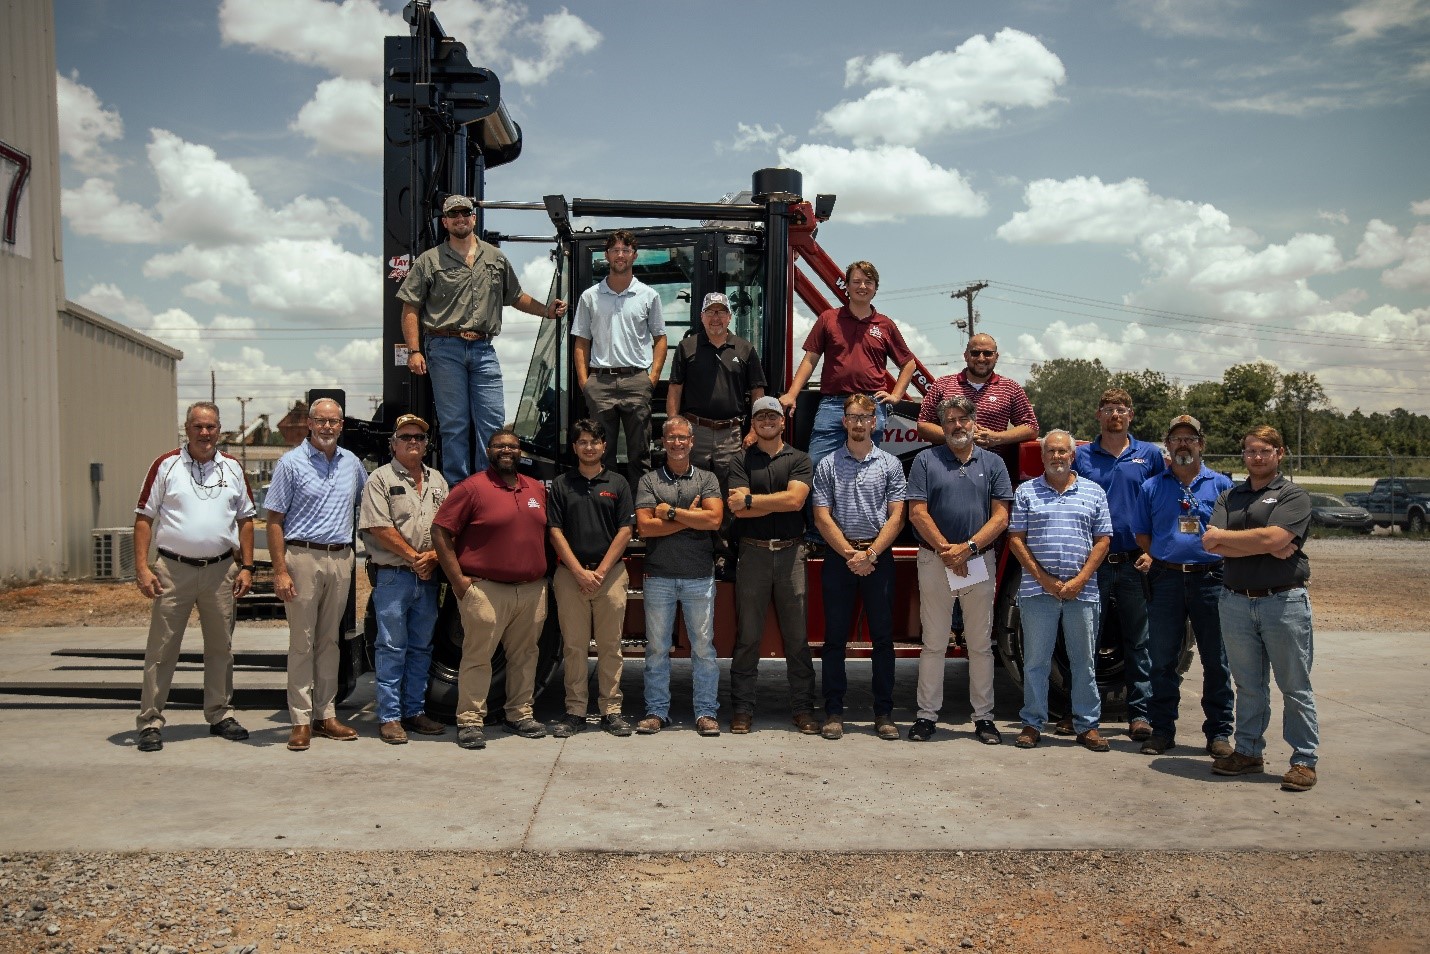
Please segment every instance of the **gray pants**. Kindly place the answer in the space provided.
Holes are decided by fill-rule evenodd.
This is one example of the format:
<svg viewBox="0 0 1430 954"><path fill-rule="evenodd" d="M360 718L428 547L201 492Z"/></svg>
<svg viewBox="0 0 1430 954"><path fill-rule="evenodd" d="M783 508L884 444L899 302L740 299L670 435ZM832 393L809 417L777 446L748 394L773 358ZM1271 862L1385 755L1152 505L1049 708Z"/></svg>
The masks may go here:
<svg viewBox="0 0 1430 954"><path fill-rule="evenodd" d="M197 568L162 556L154 568L161 585L161 593L153 602L144 664L140 711L136 722L138 729L162 728L165 722L163 715L187 624L194 606L198 606L204 649L204 716L211 726L231 716L233 669L232 637L235 601L233 587L238 571L235 560Z"/></svg>
<svg viewBox="0 0 1430 954"><path fill-rule="evenodd" d="M583 392L590 414L603 425L607 433L607 446L603 461L607 469L615 470L617 462L617 432L624 430L628 462L627 473L633 491L641 476L651 469L650 428L652 388L648 372L639 371L624 375L597 373L593 368Z"/></svg>
<svg viewBox="0 0 1430 954"><path fill-rule="evenodd" d="M815 677L807 635L806 616L806 566L802 543L774 552L749 543L740 546L740 561L736 584L737 637L730 669L731 705L733 712L754 714L757 672L767 615L772 602L781 634L789 684L792 712L817 711Z"/></svg>

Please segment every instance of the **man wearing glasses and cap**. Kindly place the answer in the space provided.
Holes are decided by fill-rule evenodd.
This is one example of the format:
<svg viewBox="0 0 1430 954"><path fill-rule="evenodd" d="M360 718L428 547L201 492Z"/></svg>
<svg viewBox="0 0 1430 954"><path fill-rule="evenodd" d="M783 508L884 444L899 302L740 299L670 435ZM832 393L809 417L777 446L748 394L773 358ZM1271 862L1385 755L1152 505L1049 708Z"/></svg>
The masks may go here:
<svg viewBox="0 0 1430 954"><path fill-rule="evenodd" d="M375 645L376 703L380 738L391 745L407 743L406 728L427 736L444 734L444 726L424 714L439 590L438 559L432 537L432 520L446 497L449 488L443 476L423 465L430 425L418 415L404 414L398 418L391 441L392 461L371 474L362 494L359 522L366 544L377 633Z"/></svg>
<svg viewBox="0 0 1430 954"><path fill-rule="evenodd" d="M441 453L443 475L451 487L488 467L484 446L504 422L504 397L500 364L492 341L502 329L502 306L509 306L535 317L556 318L565 314L567 304L559 299L544 305L523 292L511 263L498 248L477 238L474 205L468 196L452 195L443 202L442 221L448 240L418 256L397 294L402 303L402 331L408 350L408 368L416 375L432 374L433 396L442 440Z"/></svg>
<svg viewBox="0 0 1430 954"><path fill-rule="evenodd" d="M1002 457L1011 479L1016 483L1020 476L1019 448L1023 442L1037 439L1038 423L1034 410L1022 386L1004 376L995 373L999 352L995 338L986 334L977 334L970 338L964 353L966 366L963 371L937 379L922 399L917 426L920 438L937 446L945 442L945 434L936 409L949 397L961 394L975 403L977 421L973 441L979 447L994 450Z"/></svg>

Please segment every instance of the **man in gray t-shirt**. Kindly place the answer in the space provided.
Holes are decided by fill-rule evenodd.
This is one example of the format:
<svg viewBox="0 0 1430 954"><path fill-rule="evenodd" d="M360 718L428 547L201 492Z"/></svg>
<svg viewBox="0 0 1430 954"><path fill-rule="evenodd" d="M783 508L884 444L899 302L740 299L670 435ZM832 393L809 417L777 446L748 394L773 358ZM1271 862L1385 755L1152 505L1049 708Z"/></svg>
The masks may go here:
<svg viewBox="0 0 1430 954"><path fill-rule="evenodd" d="M689 421L677 415L666 421L663 438L667 463L641 477L635 497L636 527L647 548L642 587L646 618L645 717L636 725L639 734L654 734L670 724L669 659L676 605L681 605L690 642L696 729L703 736L717 736L721 733L716 719L719 669L713 642L714 566L712 532L719 528L725 511L715 474L692 466L693 429Z"/></svg>

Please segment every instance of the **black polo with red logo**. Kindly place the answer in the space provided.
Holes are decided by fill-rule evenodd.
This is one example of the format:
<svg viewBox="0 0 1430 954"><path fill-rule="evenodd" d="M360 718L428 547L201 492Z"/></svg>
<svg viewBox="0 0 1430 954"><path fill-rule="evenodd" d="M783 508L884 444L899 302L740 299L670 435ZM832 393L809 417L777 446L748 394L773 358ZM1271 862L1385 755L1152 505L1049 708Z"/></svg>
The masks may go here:
<svg viewBox="0 0 1430 954"><path fill-rule="evenodd" d="M561 530L577 559L584 565L596 564L603 559L619 528L634 526L635 518L632 494L627 480L619 474L603 468L594 478L588 479L574 469L557 477L552 483L547 510L547 525Z"/></svg>

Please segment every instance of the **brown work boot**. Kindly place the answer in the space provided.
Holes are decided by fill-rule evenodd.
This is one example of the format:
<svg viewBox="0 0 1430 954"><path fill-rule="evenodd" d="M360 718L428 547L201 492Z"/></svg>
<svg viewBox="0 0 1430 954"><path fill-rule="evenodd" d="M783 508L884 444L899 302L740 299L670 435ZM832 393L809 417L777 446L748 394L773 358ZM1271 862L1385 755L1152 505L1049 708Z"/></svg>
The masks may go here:
<svg viewBox="0 0 1430 954"><path fill-rule="evenodd" d="M1030 726L1024 726L1015 740L1015 747L1026 749L1031 749L1037 746L1041 737L1041 733L1036 729Z"/></svg>
<svg viewBox="0 0 1430 954"><path fill-rule="evenodd" d="M843 733L842 718L842 714L832 714L827 715L822 727L821 732L822 737L829 740L837 740L841 738Z"/></svg>
<svg viewBox="0 0 1430 954"><path fill-rule="evenodd" d="M441 723L429 717L424 712L415 716L402 719L401 724L406 729L423 735L443 735L447 728Z"/></svg>
<svg viewBox="0 0 1430 954"><path fill-rule="evenodd" d="M1072 716L1068 716L1058 721L1054 726L1053 733L1059 736L1072 736L1076 734L1073 724Z"/></svg>
<svg viewBox="0 0 1430 954"><path fill-rule="evenodd" d="M1234 751L1230 756L1214 760L1212 767L1212 773L1225 776L1235 776L1259 773L1264 770L1264 759L1245 755L1239 752Z"/></svg>
<svg viewBox="0 0 1430 954"><path fill-rule="evenodd" d="M1153 732L1151 724L1145 719L1138 718L1130 721L1129 726L1129 737L1134 741L1142 742L1147 740L1152 736Z"/></svg>
<svg viewBox="0 0 1430 954"><path fill-rule="evenodd" d="M737 712L732 715L730 723L730 732L733 734L747 734L751 731L753 718L751 713L743 712Z"/></svg>
<svg viewBox="0 0 1430 954"><path fill-rule="evenodd" d="M1286 791L1301 792L1310 790L1317 782L1316 768L1301 764L1291 764L1289 769L1281 778L1281 788Z"/></svg>
<svg viewBox="0 0 1430 954"><path fill-rule="evenodd" d="M291 731L290 738L287 744L287 749L295 751L305 751L310 747L311 733L311 727L307 725L293 725Z"/></svg>
<svg viewBox="0 0 1430 954"><path fill-rule="evenodd" d="M408 737L400 721L390 721L380 724L379 736L382 741L389 744L398 745L408 743Z"/></svg>
<svg viewBox="0 0 1430 954"><path fill-rule="evenodd" d="M810 711L806 710L794 713L792 721L802 734L814 735L820 733L821 724L817 715Z"/></svg>
<svg viewBox="0 0 1430 954"><path fill-rule="evenodd" d="M316 735L339 741L347 741L356 740L358 736L357 730L341 722L335 716L320 721L315 720L312 726L312 733Z"/></svg>
<svg viewBox="0 0 1430 954"><path fill-rule="evenodd" d="M874 722L874 730L880 739L888 741L896 741L900 739L900 732L891 714L876 715Z"/></svg>
<svg viewBox="0 0 1430 954"><path fill-rule="evenodd" d="M697 719L695 724L698 734L704 737L715 737L720 735L721 731L718 721L715 717L709 716L702 716Z"/></svg>
<svg viewBox="0 0 1430 954"><path fill-rule="evenodd" d="M648 714L636 724L636 732L639 734L656 734L669 724L669 720L653 714Z"/></svg>
<svg viewBox="0 0 1430 954"><path fill-rule="evenodd" d="M1208 753L1215 759L1225 758L1233 754L1234 748L1229 740L1223 737L1218 737L1208 741L1206 748Z"/></svg>
<svg viewBox="0 0 1430 954"><path fill-rule="evenodd" d="M1093 728L1082 733L1077 736L1077 744L1093 752L1104 752L1109 751L1110 745L1099 733L1098 728Z"/></svg>

